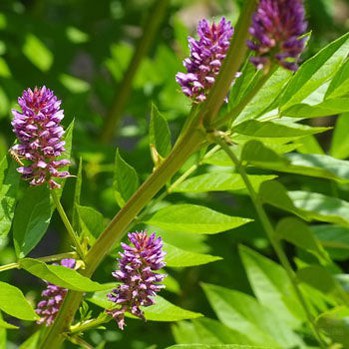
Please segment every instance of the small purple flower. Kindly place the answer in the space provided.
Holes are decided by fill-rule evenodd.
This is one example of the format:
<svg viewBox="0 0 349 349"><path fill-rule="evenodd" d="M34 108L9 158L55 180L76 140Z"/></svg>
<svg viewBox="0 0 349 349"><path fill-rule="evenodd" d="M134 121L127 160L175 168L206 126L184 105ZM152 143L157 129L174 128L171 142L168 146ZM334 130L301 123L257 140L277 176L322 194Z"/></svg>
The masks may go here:
<svg viewBox="0 0 349 349"><path fill-rule="evenodd" d="M11 152L15 155L21 165L17 170L21 174L23 179L30 181L30 185L36 186L48 183L51 189L58 188L61 186L52 178L64 178L70 175L68 171L59 171L60 168L70 164L69 160L63 159L57 160L64 150L65 142L61 140L64 133L63 127L59 124L65 115L60 107L61 103L50 89L44 86L40 88L35 87L34 90L28 89L24 91L22 97L18 97L18 103L21 108L21 112L12 109L12 113L14 117L12 122L13 130L17 137L19 142L11 148ZM24 160L26 164L23 164L20 159Z"/></svg>
<svg viewBox="0 0 349 349"><path fill-rule="evenodd" d="M127 311L144 320L144 314L140 307L153 305L155 302L152 298L165 286L160 284L166 276L166 275L153 272L160 269L165 266L164 259L165 254L162 250L163 245L160 237L156 238L155 233L148 236L146 232L134 232L127 235L134 247L123 243L121 245L124 251L119 253L121 258L118 259L118 269L111 274L122 283L108 295L108 299L120 306L116 309L108 310L107 313L112 316L117 322L119 328L123 329L125 325L124 314Z"/></svg>
<svg viewBox="0 0 349 349"><path fill-rule="evenodd" d="M47 282L47 288L40 294L43 298L37 305L36 313L41 316L37 323L40 324L44 324L48 326L52 325L68 290L64 288L55 285L51 283ZM61 259L61 265L74 270L76 262L75 259Z"/></svg>
<svg viewBox="0 0 349 349"><path fill-rule="evenodd" d="M271 64L271 60L276 60L279 64L287 69L294 71L298 69L297 61L304 48L306 39L300 37L305 33L307 26L305 19L304 5L302 0L260 0L259 6L257 11L254 15L250 33L253 37L251 41L247 41L250 49L256 52L256 56L251 58L251 62L259 69Z"/></svg>
<svg viewBox="0 0 349 349"><path fill-rule="evenodd" d="M190 58L184 59L183 64L187 68L188 73L179 72L176 76L176 80L181 86L183 93L195 102L199 103L205 100L208 92L214 83L230 45L230 40L233 34L233 28L230 22L223 17L218 24L214 23L210 24L206 19L202 19L199 23L197 28L199 40L189 37L188 40L191 53Z"/></svg>

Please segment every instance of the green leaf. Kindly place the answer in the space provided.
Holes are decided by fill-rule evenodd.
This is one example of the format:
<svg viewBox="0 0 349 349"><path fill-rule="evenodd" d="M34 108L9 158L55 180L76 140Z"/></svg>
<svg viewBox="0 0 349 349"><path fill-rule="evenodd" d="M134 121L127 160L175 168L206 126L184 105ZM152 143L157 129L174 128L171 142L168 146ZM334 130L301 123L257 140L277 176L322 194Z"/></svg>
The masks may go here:
<svg viewBox="0 0 349 349"><path fill-rule="evenodd" d="M34 311L30 304L26 299L23 294L18 288L4 282L0 282L0 290L1 288L0 297L0 309L6 313L14 317L24 320L33 321L38 319L37 315Z"/></svg>
<svg viewBox="0 0 349 349"><path fill-rule="evenodd" d="M54 58L52 53L40 39L36 36L32 34L27 34L24 45L22 49L24 55L39 69L44 72L47 72L51 67L53 62L53 58Z"/></svg>
<svg viewBox="0 0 349 349"><path fill-rule="evenodd" d="M278 224L275 231L276 235L285 240L313 254L319 258L319 260L325 263L329 261L329 258L320 243L316 238L312 230L304 223L298 219L293 217L288 217L281 220Z"/></svg>
<svg viewBox="0 0 349 349"><path fill-rule="evenodd" d="M2 348L6 348L7 344L7 331L5 327L1 327L0 325L0 347ZM1 322L3 322L3 318L1 312L0 313L0 318Z"/></svg>
<svg viewBox="0 0 349 349"><path fill-rule="evenodd" d="M165 322L178 321L189 319L194 319L202 316L202 314L194 312L189 311L176 306L172 304L160 296L156 296L154 305L147 307L140 307L144 312L146 319L150 321L161 321ZM108 290L99 292L95 292L91 295L87 296L86 300L96 305L105 309L110 309L116 306L114 303L108 300L107 295L111 290ZM126 316L130 317L135 318L133 315L126 313Z"/></svg>
<svg viewBox="0 0 349 349"><path fill-rule="evenodd" d="M8 323L5 321L0 317L0 328L5 329L19 329L19 327L13 325L9 323Z"/></svg>
<svg viewBox="0 0 349 349"><path fill-rule="evenodd" d="M242 150L241 156L241 160L246 161L255 165L261 165L264 167L271 167L276 169L285 167L289 162L284 158L271 149L267 147L259 141L251 140L245 144Z"/></svg>
<svg viewBox="0 0 349 349"><path fill-rule="evenodd" d="M235 228L245 224L251 221L250 219L238 217L232 217L218 212L202 206L186 204L182 204L178 205L173 205L163 208L158 211L149 219L145 223L158 227L165 230L168 229L172 231L176 231L201 234L214 234Z"/></svg>
<svg viewBox="0 0 349 349"><path fill-rule="evenodd" d="M138 175L134 168L129 165L121 156L118 150L116 151L115 164L113 186L114 194L117 202L120 207L123 207L128 199L130 198L137 189L139 185Z"/></svg>
<svg viewBox="0 0 349 349"><path fill-rule="evenodd" d="M90 85L89 83L74 76L66 74L60 74L59 79L59 80L65 88L72 93L76 94L83 93L84 93L90 90Z"/></svg>
<svg viewBox="0 0 349 349"><path fill-rule="evenodd" d="M326 127L312 127L305 125L294 123L268 122L268 121L248 120L234 127L234 132L240 134L258 138L288 138L295 137L293 138L303 137L310 134L314 134L323 132L331 128Z"/></svg>
<svg viewBox="0 0 349 349"><path fill-rule="evenodd" d="M263 203L266 203L288 212L290 212L306 220L308 220L306 213L304 213L299 209L295 206L293 202L289 196L287 191L284 186L280 183L276 181L270 181L262 184L259 192L259 196Z"/></svg>
<svg viewBox="0 0 349 349"><path fill-rule="evenodd" d="M144 311L146 319L152 321L157 321L168 322L179 321L189 319L194 319L204 316L200 313L194 312L186 310L171 303L160 296L156 296L156 304L150 307L144 308Z"/></svg>
<svg viewBox="0 0 349 349"><path fill-rule="evenodd" d="M341 67L336 74L332 80L326 92L325 98L330 99L339 98L344 96L348 96L349 92L349 60L347 60Z"/></svg>
<svg viewBox="0 0 349 349"><path fill-rule="evenodd" d="M166 253L165 260L167 267L184 267L202 265L223 259L221 257L209 255L210 254L203 254L187 251L166 243L165 242L163 248Z"/></svg>
<svg viewBox="0 0 349 349"><path fill-rule="evenodd" d="M172 192L189 192L194 193L214 191L237 191L245 189L246 187L244 182L239 174L233 173L216 172L214 173L208 173L204 174L194 177L188 179L173 188ZM277 176L271 175L250 175L249 178L250 181L255 190L258 191L260 184L266 181L274 179Z"/></svg>
<svg viewBox="0 0 349 349"><path fill-rule="evenodd" d="M304 101L306 97L316 90L333 76L339 68L347 56L349 51L349 33L332 42L303 64L293 77L285 90L281 99L281 109L283 114L287 115L287 109L293 105L298 104Z"/></svg>
<svg viewBox="0 0 349 349"><path fill-rule="evenodd" d="M301 269L297 271L297 276L300 281L304 282L318 290L326 294L330 294L335 292L337 287L335 279L332 276L324 267L317 265L313 265Z"/></svg>
<svg viewBox="0 0 349 349"><path fill-rule="evenodd" d="M193 320L191 328L188 326L179 324L174 330L177 343L193 343L191 344L199 343L208 345L236 343L237 344L253 345L259 343L254 342L253 339L230 328L224 325L218 321L207 318ZM182 336L181 332L181 328L183 328L184 332ZM182 341L180 337L184 337Z"/></svg>
<svg viewBox="0 0 349 349"><path fill-rule="evenodd" d="M30 258L24 258L19 261L20 267L24 269L28 272L40 278L58 286L77 291L84 292L92 292L98 290L103 290L110 286L103 285L93 281L76 271L66 267L58 265L48 265L41 261Z"/></svg>
<svg viewBox="0 0 349 349"><path fill-rule="evenodd" d="M309 192L299 191L292 191L287 193L297 208L307 213L307 215L313 219L321 221L329 222L347 226L349 225L349 218L347 213L349 212L349 203L340 199L323 195L323 194Z"/></svg>
<svg viewBox="0 0 349 349"><path fill-rule="evenodd" d="M273 312L289 326L293 328L299 326L302 320L306 320L301 307L295 294L291 283L285 270L278 264L273 261L246 247L240 246L239 250L241 258L254 293L261 304L267 304L269 309Z"/></svg>
<svg viewBox="0 0 349 349"><path fill-rule="evenodd" d="M37 349L38 347L38 342L40 338L41 332L42 331L38 330L32 335L24 342L22 344L19 348L20 349Z"/></svg>
<svg viewBox="0 0 349 349"><path fill-rule="evenodd" d="M347 137L349 133L349 113L344 113L337 118L336 125L334 130L331 144L330 153L333 157L341 159L346 159L349 155L349 137Z"/></svg>
<svg viewBox="0 0 349 349"><path fill-rule="evenodd" d="M151 149L154 147L158 154L163 158L164 158L170 153L171 149L171 136L169 127L165 118L159 111L156 106L152 103L151 113L149 133L149 141Z"/></svg>
<svg viewBox="0 0 349 349"><path fill-rule="evenodd" d="M240 333L244 334L249 337L253 334L253 340L266 346L272 346L278 348L286 348L298 345L302 347L302 341L278 316L269 310L269 305L265 307L261 305L252 297L237 291L227 289L219 286L204 284L203 288L208 299L217 316L222 323Z"/></svg>
<svg viewBox="0 0 349 349"><path fill-rule="evenodd" d="M349 256L349 228L340 226L332 225L316 225L311 227L312 230L321 243L326 249L332 259L341 260L346 260Z"/></svg>
<svg viewBox="0 0 349 349"><path fill-rule="evenodd" d="M52 211L50 200L50 190L45 186L39 186L37 187L31 187L27 188L17 206L14 219L13 228L14 242L16 254L18 258L22 258L28 254L38 243L45 233L49 225L51 219Z"/></svg>
<svg viewBox="0 0 349 349"><path fill-rule="evenodd" d="M255 119L264 114L269 110L274 108L272 106L279 96L282 90L289 80L292 75L293 74L289 71L280 67L273 74L268 80L265 84L262 89L260 89L254 97L234 121L234 124L238 124L246 120L251 119ZM279 112L275 111L276 115Z"/></svg>
<svg viewBox="0 0 349 349"><path fill-rule="evenodd" d="M333 179L342 182L349 182L349 161L339 160L327 155L315 154L306 154L292 153L282 156L267 147L261 142L252 140L245 144L240 158L254 165L254 166L288 173L292 173L315 177L322 178Z"/></svg>
<svg viewBox="0 0 349 349"><path fill-rule="evenodd" d="M320 315L317 319L316 323L316 327L320 330L325 332L327 336L329 336L334 342L342 344L342 348L349 348L349 309L345 307L338 307L334 309Z"/></svg>
<svg viewBox="0 0 349 349"><path fill-rule="evenodd" d="M349 161L339 160L334 158L330 156L318 154L305 154L291 153L284 156L291 162L291 166L281 171L285 172L294 173L311 176L322 178L334 179L338 181L346 182L349 181Z"/></svg>
<svg viewBox="0 0 349 349"><path fill-rule="evenodd" d="M15 209L17 189L18 187L20 175L16 170L17 165L14 160L10 161L6 158L6 155L0 163L0 224L0 238L6 237L11 228L13 218Z"/></svg>
<svg viewBox="0 0 349 349"><path fill-rule="evenodd" d="M300 118L298 117L311 118L325 116L338 114L349 111L349 98L339 98L335 99L326 100L320 103L313 105L305 103L296 104L287 109L285 113L286 116Z"/></svg>
<svg viewBox="0 0 349 349"><path fill-rule="evenodd" d="M77 210L80 220L81 232L92 240L92 242L97 238L103 230L105 226L105 220L103 215L98 211L91 207L87 206L76 205Z"/></svg>

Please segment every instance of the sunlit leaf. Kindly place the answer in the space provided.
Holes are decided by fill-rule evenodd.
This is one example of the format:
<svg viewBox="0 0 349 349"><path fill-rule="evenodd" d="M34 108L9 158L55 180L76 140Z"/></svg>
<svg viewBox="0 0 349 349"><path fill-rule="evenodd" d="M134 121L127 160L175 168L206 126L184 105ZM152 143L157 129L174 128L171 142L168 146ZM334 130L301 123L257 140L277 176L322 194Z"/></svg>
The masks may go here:
<svg viewBox="0 0 349 349"><path fill-rule="evenodd" d="M251 221L250 219L238 217L232 217L202 206L186 204L182 204L180 205L174 205L168 206L156 212L151 218L146 221L147 224L159 227L165 230L167 229L184 232L202 234L214 234L235 228L245 224Z"/></svg>

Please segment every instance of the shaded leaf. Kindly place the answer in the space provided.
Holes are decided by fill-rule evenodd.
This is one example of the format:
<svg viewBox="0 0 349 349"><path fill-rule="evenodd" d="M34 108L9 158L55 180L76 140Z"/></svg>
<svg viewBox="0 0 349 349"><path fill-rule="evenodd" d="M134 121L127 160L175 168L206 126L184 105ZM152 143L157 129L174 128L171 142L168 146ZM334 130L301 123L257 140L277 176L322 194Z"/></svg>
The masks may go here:
<svg viewBox="0 0 349 349"><path fill-rule="evenodd" d="M20 175L16 170L17 164L13 160L11 161L5 156L0 163L0 237L3 238L7 235L11 228L13 218L15 209L17 191L19 183Z"/></svg>
<svg viewBox="0 0 349 349"><path fill-rule="evenodd" d="M334 342L342 344L344 349L345 348L349 347L349 312L348 308L342 307L337 307L337 308L322 314L318 317L316 323L316 327L320 330L324 331Z"/></svg>
<svg viewBox="0 0 349 349"><path fill-rule="evenodd" d="M169 127L166 120L163 115L162 115L154 104L152 104L150 123L149 136L149 142L151 147L153 146L161 157L164 158L168 155L171 150L171 136Z"/></svg>
<svg viewBox="0 0 349 349"><path fill-rule="evenodd" d="M276 181L270 181L262 184L260 188L259 195L263 203L269 204L278 208L294 214L306 220L309 219L306 214L302 212L302 210L297 208L294 204L291 198L290 198L286 189L282 184Z"/></svg>
<svg viewBox="0 0 349 349"><path fill-rule="evenodd" d="M80 219L81 233L89 237L93 242L97 238L103 230L106 224L105 223L104 216L98 211L91 207L87 206L82 206L77 204L76 206L79 218Z"/></svg>
<svg viewBox="0 0 349 349"><path fill-rule="evenodd" d="M116 152L115 163L114 175L113 186L114 194L117 202L120 207L123 207L125 203L132 195L137 189L139 185L138 175L134 168L128 164L121 156L118 149Z"/></svg>
<svg viewBox="0 0 349 349"><path fill-rule="evenodd" d="M292 217L288 217L281 220L277 225L275 232L278 237L283 239L307 251L312 253L320 259L318 260L325 262L325 263L329 261L329 258L323 248L319 242L316 238L312 230L304 223L300 220L296 218Z"/></svg>
<svg viewBox="0 0 349 349"><path fill-rule="evenodd" d="M31 187L27 188L23 196L19 202L16 209L13 226L14 244L17 257L22 258L28 254L39 242L45 233L50 223L53 210L50 201L50 190L45 186L40 186L36 187Z"/></svg>

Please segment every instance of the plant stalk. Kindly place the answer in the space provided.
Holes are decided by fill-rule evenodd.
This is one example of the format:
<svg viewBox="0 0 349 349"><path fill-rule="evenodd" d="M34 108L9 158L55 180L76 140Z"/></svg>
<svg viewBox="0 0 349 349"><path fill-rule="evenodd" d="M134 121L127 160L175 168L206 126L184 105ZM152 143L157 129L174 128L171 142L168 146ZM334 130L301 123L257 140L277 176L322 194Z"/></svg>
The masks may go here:
<svg viewBox="0 0 349 349"><path fill-rule="evenodd" d="M51 193L54 203L65 226L69 236L73 243L79 256L83 261L84 257L84 252L80 243L78 235L77 235L72 226L64 210L63 206L62 206L55 190L51 190Z"/></svg>
<svg viewBox="0 0 349 349"><path fill-rule="evenodd" d="M143 35L138 43L127 69L119 85L122 88L118 88L113 99L112 105L106 118L101 135L101 140L105 143L110 142L116 129L117 129L123 114L124 109L131 93L132 85L135 76L143 59L147 54L152 44L166 13L166 10L169 4L170 0L162 0L160 1L155 1L154 6L149 12L148 18L143 30Z"/></svg>
<svg viewBox="0 0 349 349"><path fill-rule="evenodd" d="M114 244L122 238L130 224L136 216L149 202L155 195L180 168L189 157L192 154L205 142L206 136L202 129L196 128L192 125L181 139L175 146L170 154L164 161L141 186L120 211L116 215L85 256L85 262L86 268L80 272L85 276L90 277ZM65 339L64 332L68 332L68 327L73 319L82 299L83 293L75 291L69 291L62 305L58 315L54 323L46 334L41 343L40 349L58 349Z"/></svg>
<svg viewBox="0 0 349 349"><path fill-rule="evenodd" d="M232 38L231 44L219 74L201 110L203 110L203 117L204 123L207 129L212 129L212 124L221 106L224 102L224 100L231 85L246 56L247 48L246 42L249 36L249 29L251 22L251 18L257 7L258 1L254 0L245 1L245 6L243 7L237 24L235 28L235 32Z"/></svg>
<svg viewBox="0 0 349 349"><path fill-rule="evenodd" d="M298 286L297 278L284 251L283 250L279 240L276 237L274 229L264 209L263 205L253 187L243 166L233 151L229 147L226 141L222 139L220 135L215 131L214 136L215 142L220 145L232 161L243 180L250 195L251 199L259 217L263 227L270 242L274 249L276 254L287 274L290 280L299 301L303 308L308 320L313 333L315 337L318 341L322 349L326 349L327 347L322 338L315 325L313 317L302 293Z"/></svg>

